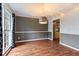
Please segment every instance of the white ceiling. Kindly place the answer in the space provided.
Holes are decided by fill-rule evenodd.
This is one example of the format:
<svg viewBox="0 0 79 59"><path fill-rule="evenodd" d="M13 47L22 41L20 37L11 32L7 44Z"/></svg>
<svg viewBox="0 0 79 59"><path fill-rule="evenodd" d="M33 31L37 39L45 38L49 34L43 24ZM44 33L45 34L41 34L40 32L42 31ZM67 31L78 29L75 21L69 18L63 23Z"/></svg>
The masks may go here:
<svg viewBox="0 0 79 59"><path fill-rule="evenodd" d="M71 12L69 11L76 9L74 8L78 9L79 8L79 4L67 3L11 3L9 4L10 6L14 11L17 17L18 16L30 17L34 16L33 17L45 16L49 17L47 16L63 16L65 14ZM78 7L77 8L77 6L78 6Z"/></svg>

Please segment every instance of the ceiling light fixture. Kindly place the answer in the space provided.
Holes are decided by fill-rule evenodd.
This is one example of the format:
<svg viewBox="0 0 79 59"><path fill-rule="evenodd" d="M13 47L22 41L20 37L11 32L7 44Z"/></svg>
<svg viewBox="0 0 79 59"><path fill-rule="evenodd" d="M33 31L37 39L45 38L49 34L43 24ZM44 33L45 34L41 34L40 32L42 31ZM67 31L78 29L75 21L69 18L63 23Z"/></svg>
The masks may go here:
<svg viewBox="0 0 79 59"><path fill-rule="evenodd" d="M39 18L39 24L47 24L47 17L43 16Z"/></svg>

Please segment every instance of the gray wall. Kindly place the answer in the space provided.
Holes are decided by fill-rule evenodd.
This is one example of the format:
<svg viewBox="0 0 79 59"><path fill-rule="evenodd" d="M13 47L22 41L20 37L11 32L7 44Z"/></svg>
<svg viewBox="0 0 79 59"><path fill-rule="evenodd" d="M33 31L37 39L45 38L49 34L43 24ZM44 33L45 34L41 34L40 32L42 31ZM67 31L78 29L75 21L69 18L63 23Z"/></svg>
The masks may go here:
<svg viewBox="0 0 79 59"><path fill-rule="evenodd" d="M43 32L40 32L36 33L17 33L16 36L17 40L16 38L17 41L22 40L35 39L44 38L48 38L48 32L43 33L45 32L41 33ZM20 39L17 38L20 37Z"/></svg>
<svg viewBox="0 0 79 59"><path fill-rule="evenodd" d="M61 43L63 43L69 46L74 47L78 49L79 49L79 9L75 9L76 8L72 9L73 10L67 13L65 13L65 15L61 18L61 22L60 26L61 30L61 33L63 33L61 36ZM78 7L77 8L79 7L79 4Z"/></svg>
<svg viewBox="0 0 79 59"><path fill-rule="evenodd" d="M30 18L20 17L16 17L16 31L48 31L48 24L39 24L39 20L34 18Z"/></svg>
<svg viewBox="0 0 79 59"><path fill-rule="evenodd" d="M61 36L61 43L63 43L72 47L79 49L79 35L70 34L66 34L62 33Z"/></svg>
<svg viewBox="0 0 79 59"><path fill-rule="evenodd" d="M16 33L15 37L16 36L15 38L17 40L15 41L22 40L34 39L45 38L50 38L51 37L51 33L49 32L47 32L48 30L48 24L39 24L39 20L34 18L30 18L22 17L17 16L16 19L16 32L25 31L46 31L46 32L37 32L33 33L35 32L29 33Z"/></svg>

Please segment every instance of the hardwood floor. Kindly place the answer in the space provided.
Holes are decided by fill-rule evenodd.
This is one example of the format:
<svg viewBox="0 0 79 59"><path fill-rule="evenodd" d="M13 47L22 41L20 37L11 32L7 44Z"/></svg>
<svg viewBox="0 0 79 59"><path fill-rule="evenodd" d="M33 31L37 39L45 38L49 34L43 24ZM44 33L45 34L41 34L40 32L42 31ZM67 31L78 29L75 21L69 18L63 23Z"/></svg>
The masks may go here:
<svg viewBox="0 0 79 59"><path fill-rule="evenodd" d="M38 41L25 42L17 43L15 48L12 49L8 55L9 56L79 56L79 51L74 50L67 47L63 46L57 43L59 42L55 40L53 42L49 40L36 40Z"/></svg>

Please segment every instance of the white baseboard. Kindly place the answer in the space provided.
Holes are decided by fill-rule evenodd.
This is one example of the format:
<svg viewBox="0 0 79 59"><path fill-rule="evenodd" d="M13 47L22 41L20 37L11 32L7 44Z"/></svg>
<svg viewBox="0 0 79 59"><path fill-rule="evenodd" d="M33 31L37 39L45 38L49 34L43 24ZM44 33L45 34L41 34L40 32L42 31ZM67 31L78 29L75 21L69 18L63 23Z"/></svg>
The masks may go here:
<svg viewBox="0 0 79 59"><path fill-rule="evenodd" d="M46 39L50 40L50 38L40 38L36 39L30 39L26 40L16 41L16 43L21 42L33 41L40 40L46 40Z"/></svg>
<svg viewBox="0 0 79 59"><path fill-rule="evenodd" d="M10 52L12 48L10 47L6 52L1 55L6 56L7 56L9 52Z"/></svg>
<svg viewBox="0 0 79 59"><path fill-rule="evenodd" d="M54 40L50 38L49 40L53 41L51 40Z"/></svg>
<svg viewBox="0 0 79 59"><path fill-rule="evenodd" d="M68 47L75 50L79 51L79 49L76 48L68 45L61 42L59 43L62 45Z"/></svg>

